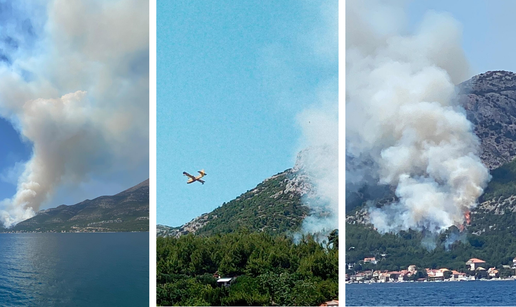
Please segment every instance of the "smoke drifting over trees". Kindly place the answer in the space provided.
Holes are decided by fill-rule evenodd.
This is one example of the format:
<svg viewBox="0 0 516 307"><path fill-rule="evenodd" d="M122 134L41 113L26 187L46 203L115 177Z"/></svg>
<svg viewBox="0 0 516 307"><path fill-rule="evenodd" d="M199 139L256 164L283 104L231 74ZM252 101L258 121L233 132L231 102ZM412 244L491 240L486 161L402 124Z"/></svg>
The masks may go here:
<svg viewBox="0 0 516 307"><path fill-rule="evenodd" d="M465 112L454 100L455 85L468 77L469 69L461 45L461 27L450 15L429 12L412 35L404 27L404 2L366 1L347 1L346 83L346 157L353 160L353 166L347 172L347 181L359 183L372 175L378 184L394 187L399 202L380 208L372 207L369 212L371 221L379 231L384 232L412 229L424 229L435 232L464 223L464 213L476 206L477 199L482 193L490 177L488 171L478 157L479 142L473 131L472 124L466 119Z"/></svg>
<svg viewBox="0 0 516 307"><path fill-rule="evenodd" d="M12 53L8 65L0 65L0 115L11 121L23 139L33 144L32 157L26 162L18 179L17 193L10 199L2 200L0 207L1 222L6 226L11 226L34 215L43 203L51 198L62 183L77 185L99 174L115 172L148 164L149 113L148 108L149 54L148 1L63 1L57 0L39 4L37 11L30 11L28 3L19 2L20 20L31 23L31 45L21 43ZM26 37L15 33L23 30L12 26L13 37Z"/></svg>

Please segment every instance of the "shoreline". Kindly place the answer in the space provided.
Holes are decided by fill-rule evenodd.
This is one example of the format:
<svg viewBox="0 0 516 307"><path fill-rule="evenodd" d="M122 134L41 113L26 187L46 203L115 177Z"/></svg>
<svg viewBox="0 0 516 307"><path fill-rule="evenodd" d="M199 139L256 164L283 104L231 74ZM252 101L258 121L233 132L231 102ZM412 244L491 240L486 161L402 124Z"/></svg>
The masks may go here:
<svg viewBox="0 0 516 307"><path fill-rule="evenodd" d="M516 281L516 276L511 276L513 277L503 278L481 279L460 279L454 280L449 279L441 280L435 280L413 281L384 281L386 282L378 281L352 281L354 282L349 281L345 281L345 284L390 284L413 283L426 283L431 282L429 283L450 282L460 282L483 281L489 281L487 282L496 281Z"/></svg>

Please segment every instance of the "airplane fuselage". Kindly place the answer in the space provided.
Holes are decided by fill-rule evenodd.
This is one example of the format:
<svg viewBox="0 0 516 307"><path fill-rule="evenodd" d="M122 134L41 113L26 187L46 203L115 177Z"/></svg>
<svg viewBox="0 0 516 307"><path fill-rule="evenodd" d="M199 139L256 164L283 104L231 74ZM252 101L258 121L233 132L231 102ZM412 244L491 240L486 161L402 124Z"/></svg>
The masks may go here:
<svg viewBox="0 0 516 307"><path fill-rule="evenodd" d="M194 176L186 172L183 172L183 174L189 178L187 182L187 184L190 184L196 181L201 182L199 183L204 184L205 182L204 180L200 180L207 174L203 171L205 170L200 170L202 171L197 171L201 174L197 176Z"/></svg>

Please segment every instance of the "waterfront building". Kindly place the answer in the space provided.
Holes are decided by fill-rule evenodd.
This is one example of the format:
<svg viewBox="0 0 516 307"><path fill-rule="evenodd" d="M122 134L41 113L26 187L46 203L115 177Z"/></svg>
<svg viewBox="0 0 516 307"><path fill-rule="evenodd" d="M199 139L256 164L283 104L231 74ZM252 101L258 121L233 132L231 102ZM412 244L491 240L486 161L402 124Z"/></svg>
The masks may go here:
<svg viewBox="0 0 516 307"><path fill-rule="evenodd" d="M469 266L469 269L472 271L474 271L478 269L478 268L484 266L486 262L480 259L476 258L471 258L466 262L466 266Z"/></svg>

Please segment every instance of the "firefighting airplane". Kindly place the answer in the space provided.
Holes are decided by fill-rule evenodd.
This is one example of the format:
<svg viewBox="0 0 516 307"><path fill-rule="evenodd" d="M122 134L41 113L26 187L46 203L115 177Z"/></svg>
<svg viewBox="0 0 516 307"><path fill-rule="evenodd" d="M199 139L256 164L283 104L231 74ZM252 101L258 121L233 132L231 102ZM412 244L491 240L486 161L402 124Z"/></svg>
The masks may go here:
<svg viewBox="0 0 516 307"><path fill-rule="evenodd" d="M198 176L194 176L186 172L183 172L183 174L189 178L187 182L187 184L194 183L192 182L198 181L202 184L206 183L205 182L204 180L201 180L206 174L204 170L204 169L200 171L197 171L201 174Z"/></svg>

